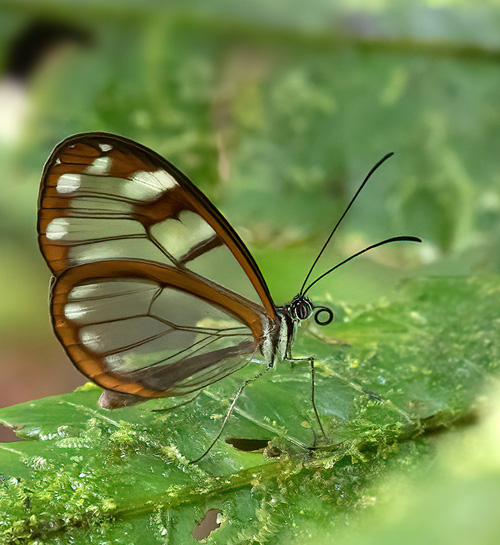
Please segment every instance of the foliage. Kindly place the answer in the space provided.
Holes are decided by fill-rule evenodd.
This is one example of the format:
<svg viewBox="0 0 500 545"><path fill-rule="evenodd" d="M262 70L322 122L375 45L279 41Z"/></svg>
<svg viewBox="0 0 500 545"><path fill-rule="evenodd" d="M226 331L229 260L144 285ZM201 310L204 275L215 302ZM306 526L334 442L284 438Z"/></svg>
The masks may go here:
<svg viewBox="0 0 500 545"><path fill-rule="evenodd" d="M286 365L246 389L223 437L272 440L266 454L239 451L222 440L198 466L188 465L214 438L231 397L252 368L207 390L192 404L164 414L153 411L170 403L155 402L110 413L96 409L98 390L90 385L74 393L1 409L0 419L29 441L1 445L0 459L0 536L5 543L190 543L193 526L212 508L220 509L221 527L207 540L212 543L310 543L498 543L498 441L497 410L484 404L498 377L498 278L490 277L414 280L389 300L366 307L407 275L499 273L500 227L498 76L500 22L497 0L475 3L450 0L263 1L122 1L0 0L0 63L3 85L13 42L33 20L80 27L92 38L86 45L61 46L41 61L21 88L29 111L17 138L0 136L0 369L4 378L12 368L11 346L36 354L35 364L54 382L51 358L39 354L52 337L46 317L47 271L36 247L34 223L41 166L55 144L72 133L101 130L124 134L153 148L180 167L219 206L255 254L277 303L292 298L323 240L367 170L389 150L397 153L368 185L322 262L323 270L367 244L394 234L415 234L425 239L421 247L389 247L368 255L324 281L313 295L336 302L337 322L326 329L300 332L296 353L317 356L318 406L329 437L328 447L310 451L318 431L310 406L308 369Z"/></svg>
<svg viewBox="0 0 500 545"><path fill-rule="evenodd" d="M497 311L500 300L497 278L412 280L394 299L369 307L339 307L337 324L329 327L327 338L314 330L303 333L296 352L317 355L317 405L329 437L326 445L318 434L310 403L308 367L283 365L246 389L224 433L224 438L271 440L264 454L241 451L221 440L199 464L189 465L188 461L198 456L215 436L230 399L243 377L229 378L207 389L192 403L168 412L154 412L170 402L154 401L141 406L108 412L95 408L99 390L90 385L72 393L1 409L0 419L29 441L1 445L0 532L4 543L26 543L37 539L44 543L138 543L172 543L196 543L190 532L209 508L220 510L221 527L209 537L209 543L302 543L310 536L335 537L346 523L364 517L371 509L373 491L385 486L383 476L392 471L402 479L429 458L443 431L470 423L477 417L485 388L496 380L500 358Z"/></svg>

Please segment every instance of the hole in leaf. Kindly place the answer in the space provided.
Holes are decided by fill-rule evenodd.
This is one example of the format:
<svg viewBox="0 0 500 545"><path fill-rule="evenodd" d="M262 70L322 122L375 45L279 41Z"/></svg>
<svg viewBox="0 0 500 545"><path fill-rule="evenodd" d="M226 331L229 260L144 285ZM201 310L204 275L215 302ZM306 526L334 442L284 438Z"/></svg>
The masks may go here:
<svg viewBox="0 0 500 545"><path fill-rule="evenodd" d="M206 539L212 532L220 527L220 523L216 520L221 511L217 509L209 509L205 515L204 519L196 525L191 535L198 541Z"/></svg>
<svg viewBox="0 0 500 545"><path fill-rule="evenodd" d="M13 442L22 440L14 433L14 432L12 428L2 425L0 425L0 442L5 443Z"/></svg>
<svg viewBox="0 0 500 545"><path fill-rule="evenodd" d="M270 440L268 439L259 439L237 438L227 438L226 443L231 445L238 450L249 452L263 451L268 445Z"/></svg>

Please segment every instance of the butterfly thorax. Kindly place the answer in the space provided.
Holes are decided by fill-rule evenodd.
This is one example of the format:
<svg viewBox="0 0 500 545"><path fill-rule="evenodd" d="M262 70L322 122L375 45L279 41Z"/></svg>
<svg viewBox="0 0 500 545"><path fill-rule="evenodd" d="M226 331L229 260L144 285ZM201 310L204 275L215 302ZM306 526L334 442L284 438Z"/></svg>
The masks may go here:
<svg viewBox="0 0 500 545"><path fill-rule="evenodd" d="M268 367L274 367L277 362L293 357L291 352L297 330L300 322L310 317L313 311L313 305L309 298L299 294L293 298L291 302L276 308L277 319L268 321L261 344L261 352Z"/></svg>

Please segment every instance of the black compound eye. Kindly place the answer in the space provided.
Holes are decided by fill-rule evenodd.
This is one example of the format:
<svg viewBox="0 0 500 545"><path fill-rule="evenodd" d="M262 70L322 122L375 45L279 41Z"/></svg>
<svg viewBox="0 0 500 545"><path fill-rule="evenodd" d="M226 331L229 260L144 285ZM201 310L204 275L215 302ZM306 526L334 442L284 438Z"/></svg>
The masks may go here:
<svg viewBox="0 0 500 545"><path fill-rule="evenodd" d="M311 314L313 310L312 304L307 298L295 297L291 304L291 310L294 318L300 320L304 320L308 318Z"/></svg>
<svg viewBox="0 0 500 545"><path fill-rule="evenodd" d="M296 307L295 312L296 315L298 319L303 320L307 319L311 313L311 309L308 305L304 304L301 304Z"/></svg>

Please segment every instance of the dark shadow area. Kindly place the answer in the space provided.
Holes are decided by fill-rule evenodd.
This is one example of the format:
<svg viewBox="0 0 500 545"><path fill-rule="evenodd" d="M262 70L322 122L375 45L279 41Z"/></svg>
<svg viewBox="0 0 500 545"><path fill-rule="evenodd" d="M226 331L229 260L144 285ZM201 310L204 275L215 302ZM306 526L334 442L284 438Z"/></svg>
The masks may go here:
<svg viewBox="0 0 500 545"><path fill-rule="evenodd" d="M42 20L34 20L27 25L11 42L6 53L6 58L4 70L4 75L21 82L27 83L31 77L49 54L59 47L68 44L87 46L91 44L91 35L89 31L81 27L72 24Z"/></svg>

